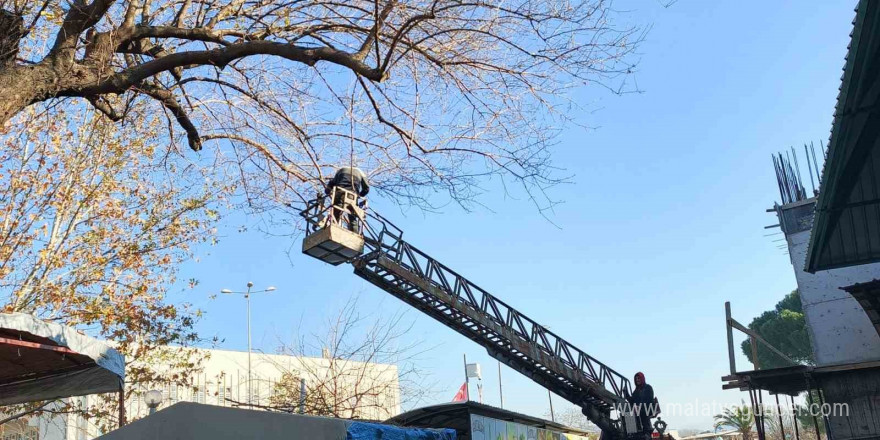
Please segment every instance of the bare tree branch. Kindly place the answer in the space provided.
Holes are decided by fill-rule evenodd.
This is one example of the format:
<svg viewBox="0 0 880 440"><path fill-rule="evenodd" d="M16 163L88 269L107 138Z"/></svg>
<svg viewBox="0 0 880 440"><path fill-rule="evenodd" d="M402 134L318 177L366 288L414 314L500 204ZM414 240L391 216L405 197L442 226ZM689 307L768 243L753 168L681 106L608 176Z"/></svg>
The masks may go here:
<svg viewBox="0 0 880 440"><path fill-rule="evenodd" d="M357 314L357 299L350 299L339 311L328 318L327 326L321 332L303 336L295 343L283 342L280 351L299 360L290 365L276 365L282 371L282 379L276 383L267 409L288 412L298 412L302 403L306 414L361 419L383 420L397 413L401 404L408 407L419 403L431 390L424 373L416 365L416 361L430 349L420 342L404 342L401 338L411 330L411 324L404 322L402 314L396 313L384 318L366 318ZM305 381L307 395L301 396L301 381ZM322 355L319 359L309 358L313 353Z"/></svg>
<svg viewBox="0 0 880 440"><path fill-rule="evenodd" d="M239 167L233 174L246 190L246 205L257 212L285 212L291 200L302 200L336 164L361 161L376 183L377 193L398 202L430 210L449 202L464 206L481 205L482 182L501 177L507 192L523 194L543 212L555 205L547 190L567 178L552 162L550 152L561 126L587 115L567 93L583 84L621 94L631 90L627 80L635 65L629 59L645 34L640 28L621 26L610 0L513 0L500 3L486 0L287 0L279 2L232 0L75 0L69 7L58 0L16 0L12 16L29 25L23 36L8 37L3 50L12 55L0 69L0 124L6 124L30 106L77 105L81 98L115 121L126 112L107 103L132 103L141 98L167 111L174 123L169 125L168 140L184 132L191 150L201 149L199 133L228 134L250 139L214 138L215 165ZM127 117L123 123L141 124ZM267 160L252 160L255 153Z"/></svg>
<svg viewBox="0 0 880 440"><path fill-rule="evenodd" d="M112 106L103 96L99 96L97 97L91 97L87 98L94 108L98 110L103 114L113 121L117 122L121 120L123 116L115 109Z"/></svg>
<svg viewBox="0 0 880 440"><path fill-rule="evenodd" d="M146 84L142 84L137 88L142 91L147 95L159 101L165 108L169 110L186 133L190 148L194 151L200 151L202 147L202 141L197 129L186 112L179 103L171 91L152 85Z"/></svg>

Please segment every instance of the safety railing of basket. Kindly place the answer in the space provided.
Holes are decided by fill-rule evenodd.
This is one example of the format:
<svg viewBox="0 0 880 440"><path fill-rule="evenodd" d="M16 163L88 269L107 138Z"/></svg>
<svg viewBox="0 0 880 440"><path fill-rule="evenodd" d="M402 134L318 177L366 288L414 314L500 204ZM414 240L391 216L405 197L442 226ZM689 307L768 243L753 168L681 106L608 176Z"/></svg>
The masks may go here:
<svg viewBox="0 0 880 440"><path fill-rule="evenodd" d="M379 251L395 255L400 252L403 231L390 221L366 206L364 210L366 219L361 226L361 231L368 249L368 253L375 251ZM328 221L333 222L335 218L332 211L342 209L332 203L332 198L324 195L318 195L315 199L309 200L300 214L305 220L306 237L307 236L326 226Z"/></svg>

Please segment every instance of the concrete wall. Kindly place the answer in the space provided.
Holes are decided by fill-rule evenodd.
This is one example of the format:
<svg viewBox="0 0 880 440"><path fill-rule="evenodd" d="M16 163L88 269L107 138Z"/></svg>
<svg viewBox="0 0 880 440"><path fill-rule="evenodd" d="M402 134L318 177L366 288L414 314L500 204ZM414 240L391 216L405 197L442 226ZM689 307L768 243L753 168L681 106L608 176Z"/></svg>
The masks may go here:
<svg viewBox="0 0 880 440"><path fill-rule="evenodd" d="M380 395L362 395L361 408L356 414L339 414L344 417L372 420L384 420L400 413L400 400L397 365L365 363L348 360L289 356L252 353L251 359L253 404L267 405L277 382L286 373L306 379L308 387L316 382L330 385L339 391L339 399L344 400L353 395L356 387L363 393L372 387ZM166 406L183 401L225 406L230 406L229 399L239 402L247 402L248 352L222 350L199 350L210 355L204 366L204 371L193 378L193 383L199 384L198 389L169 386L153 387L164 391ZM147 415L148 409L143 401L143 393L149 389L148 384L129 391L128 413L134 418Z"/></svg>
<svg viewBox="0 0 880 440"><path fill-rule="evenodd" d="M880 338L863 309L853 297L839 288L880 277L880 263L823 271L813 274L803 271L810 235L810 229L789 227L786 235L789 253L800 293L806 320L816 361L819 366L880 360ZM799 210L808 214L810 218L800 218L793 222L789 219L788 224L798 223L808 225L812 223L812 207L801 204L804 209ZM788 207L800 204L792 204L781 207L784 212Z"/></svg>
<svg viewBox="0 0 880 440"><path fill-rule="evenodd" d="M823 271L813 274L803 271L809 239L809 231L804 231L787 237L789 251L794 269L817 364L821 366L826 365L861 362L880 359L880 338L863 309L852 296L839 288L880 277L880 264L874 264Z"/></svg>
<svg viewBox="0 0 880 440"><path fill-rule="evenodd" d="M360 391L368 390L371 382L377 384L374 389L383 391L374 395L362 395L362 408L354 414L340 414L345 417L369 420L384 420L400 413L400 396L397 365L362 363L348 360L301 357L251 353L253 401L256 405L267 405L277 382L287 373L304 377L308 381L319 381L332 380L333 389L338 390L338 398L344 400L353 395L354 384L358 384ZM191 379L194 384L198 384L197 388L146 384L127 387L126 413L128 420L135 420L146 416L149 410L144 400L144 393L151 389L162 390L164 395L163 409L180 402L192 402L220 406L231 406L229 399L240 402L247 402L247 352L220 350L199 350L210 357L203 363L203 371ZM89 440L103 434L93 420L87 420L77 415L46 415L28 420L30 425L38 428L39 440ZM98 396L71 397L76 403L85 407L97 402Z"/></svg>

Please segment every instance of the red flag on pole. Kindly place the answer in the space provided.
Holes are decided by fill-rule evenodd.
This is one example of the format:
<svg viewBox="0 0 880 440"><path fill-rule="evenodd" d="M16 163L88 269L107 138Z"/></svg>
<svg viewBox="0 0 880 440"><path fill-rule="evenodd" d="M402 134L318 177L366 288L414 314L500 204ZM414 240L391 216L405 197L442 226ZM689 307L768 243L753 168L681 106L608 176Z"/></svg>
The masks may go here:
<svg viewBox="0 0 880 440"><path fill-rule="evenodd" d="M465 382L460 388L453 398L452 402L463 402L468 400L468 393L467 382Z"/></svg>

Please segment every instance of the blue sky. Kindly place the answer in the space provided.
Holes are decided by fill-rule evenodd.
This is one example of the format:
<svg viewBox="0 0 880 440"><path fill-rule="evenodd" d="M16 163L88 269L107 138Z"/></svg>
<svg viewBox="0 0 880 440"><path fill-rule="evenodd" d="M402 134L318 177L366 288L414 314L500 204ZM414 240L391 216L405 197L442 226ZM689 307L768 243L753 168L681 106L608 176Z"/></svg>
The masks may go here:
<svg viewBox="0 0 880 440"><path fill-rule="evenodd" d="M853 15L853 1L679 1L667 9L658 1L618 1L616 8L630 10L629 21L653 26L641 48L637 80L642 93L616 96L593 89L578 91L573 98L587 109L581 121L593 128L567 127L555 148L554 161L573 175L573 183L554 188L553 196L564 201L546 221L527 200L506 199L502 192L487 193L482 200L490 208L468 213L451 206L440 213L403 212L376 199L372 204L403 229L412 243L628 377L642 370L662 402L738 402L748 396L735 391L722 391L720 377L728 373L723 304L732 300L735 318L746 323L795 287L791 264L762 227L776 222L765 210L779 199L769 155L790 146L827 139ZM277 285L277 292L253 300L254 348L270 352L299 328L311 328L356 294L366 315L407 308L401 302L354 276L350 266L330 267L299 254L299 241L264 236L255 227L259 219L232 219L218 246L201 249L199 261L184 265L181 279L198 278L201 284L183 297L208 311L198 328L205 335L223 337L223 349L246 349L244 305L240 297L207 298L222 288L242 289L249 279L260 286ZM427 404L450 401L463 380L462 354L483 365L486 403L498 405L497 364L479 346L413 310L406 315L415 324L408 337L438 346L423 356L419 366L429 371L439 391ZM547 391L504 367L505 407L538 416L548 412ZM711 416L667 417L672 429L710 427ZM235 232L240 224L249 225L248 232ZM565 406L561 398L553 396L557 408Z"/></svg>

